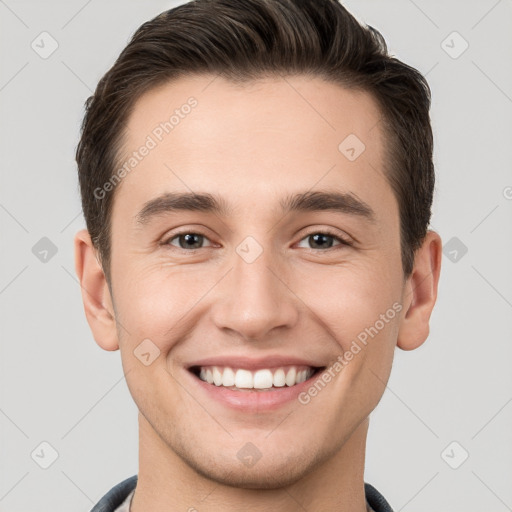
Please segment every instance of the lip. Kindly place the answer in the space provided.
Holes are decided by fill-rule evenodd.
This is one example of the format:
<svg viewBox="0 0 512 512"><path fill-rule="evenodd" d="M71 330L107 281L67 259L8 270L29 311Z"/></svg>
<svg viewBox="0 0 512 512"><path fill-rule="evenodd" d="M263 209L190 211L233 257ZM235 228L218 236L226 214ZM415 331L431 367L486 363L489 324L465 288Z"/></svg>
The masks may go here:
<svg viewBox="0 0 512 512"><path fill-rule="evenodd" d="M220 356L198 360L187 365L188 370L194 367L208 366L229 367L236 369L244 369L254 371L261 369L270 369L289 366L307 366L317 368L322 368L326 365L316 361L278 355L261 358L253 358L241 356L234 357L232 356Z"/></svg>
<svg viewBox="0 0 512 512"><path fill-rule="evenodd" d="M298 400L298 396L312 384L326 367L308 360L278 356L273 356L259 359L240 357L219 357L204 359L195 362L187 367L185 372L196 387L209 398L227 407L247 413L256 413L271 412L292 402ZM218 386L202 381L191 369L203 366L217 366L251 370L268 369L291 366L305 366L314 367L316 371L310 378L303 382L290 387L286 386L261 390L249 389L241 391L236 391L222 386Z"/></svg>

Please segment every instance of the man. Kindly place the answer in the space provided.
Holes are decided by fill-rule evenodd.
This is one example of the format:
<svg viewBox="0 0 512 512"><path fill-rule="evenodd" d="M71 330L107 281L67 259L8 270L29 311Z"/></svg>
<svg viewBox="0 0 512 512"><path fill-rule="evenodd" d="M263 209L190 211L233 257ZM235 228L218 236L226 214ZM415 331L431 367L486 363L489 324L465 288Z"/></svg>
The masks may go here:
<svg viewBox="0 0 512 512"><path fill-rule="evenodd" d="M426 341L440 273L441 239L429 226L434 183L429 87L419 72L389 56L379 32L361 25L335 0L199 0L171 9L142 25L88 100L77 157L86 229L75 235L76 264L87 318L96 342L105 350L120 350L127 383L139 411L139 473L113 488L92 510L96 511L294 511L381 512L393 510L381 494L364 479L365 446L370 414L380 401L390 374L395 347L411 351Z"/></svg>

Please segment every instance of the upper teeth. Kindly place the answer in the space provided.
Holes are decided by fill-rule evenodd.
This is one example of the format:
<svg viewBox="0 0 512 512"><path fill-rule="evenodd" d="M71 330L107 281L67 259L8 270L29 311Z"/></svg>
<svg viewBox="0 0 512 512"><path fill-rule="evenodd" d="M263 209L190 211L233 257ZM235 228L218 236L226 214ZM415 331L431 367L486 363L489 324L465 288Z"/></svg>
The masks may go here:
<svg viewBox="0 0 512 512"><path fill-rule="evenodd" d="M280 368L272 370L268 369L261 369L254 372L244 369L239 369L235 370L229 367L201 367L199 375L200 379L209 383L218 386L242 388L267 389L273 387L291 386L305 381L311 377L314 372L313 368L294 367Z"/></svg>

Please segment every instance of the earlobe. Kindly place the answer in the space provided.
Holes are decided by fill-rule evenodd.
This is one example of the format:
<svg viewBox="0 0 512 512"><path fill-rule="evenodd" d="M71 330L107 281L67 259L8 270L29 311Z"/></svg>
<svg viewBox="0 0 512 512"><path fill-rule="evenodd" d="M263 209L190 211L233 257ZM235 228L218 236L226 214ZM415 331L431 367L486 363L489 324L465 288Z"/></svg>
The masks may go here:
<svg viewBox="0 0 512 512"><path fill-rule="evenodd" d="M115 321L110 292L103 270L97 258L95 249L88 231L84 229L76 233L74 241L75 257L75 270L80 284L85 314L95 340L102 349L110 351L117 350L119 346Z"/></svg>
<svg viewBox="0 0 512 512"><path fill-rule="evenodd" d="M422 245L416 252L413 271L405 286L403 303L405 311L401 323L398 335L397 346L403 350L412 350L419 347L427 338L429 333L429 320L437 298L437 292L441 266L442 252L442 242L439 234L434 231L429 230Z"/></svg>

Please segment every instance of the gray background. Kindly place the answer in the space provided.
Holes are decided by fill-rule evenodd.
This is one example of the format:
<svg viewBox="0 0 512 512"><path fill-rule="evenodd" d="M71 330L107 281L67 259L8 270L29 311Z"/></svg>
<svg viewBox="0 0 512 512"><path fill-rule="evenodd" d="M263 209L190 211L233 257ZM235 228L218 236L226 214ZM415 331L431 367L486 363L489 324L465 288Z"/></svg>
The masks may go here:
<svg viewBox="0 0 512 512"><path fill-rule="evenodd" d="M0 219L1 235L0 296L1 320L0 389L0 512L73 510L86 512L113 485L138 471L137 411L125 382L118 352L105 352L95 344L86 322L74 268L72 246L73 234L84 226L79 199L74 154L85 99L142 22L181 2L157 0L138 2L89 0L49 1L0 0ZM373 413L368 440L365 480L378 487L396 511L512 511L512 268L512 1L351 0L344 4L360 20L381 30L393 54L426 74L433 91L432 123L435 131L437 182L432 227L440 233L445 243L438 303L432 316L430 337L422 347L409 353L397 349L393 371L384 397ZM31 42L50 50L52 41L40 33L46 30L59 46L46 60L33 50ZM47 441L59 456L46 470L40 466L52 462L52 448L40 444ZM460 56L466 40L470 47Z"/></svg>

